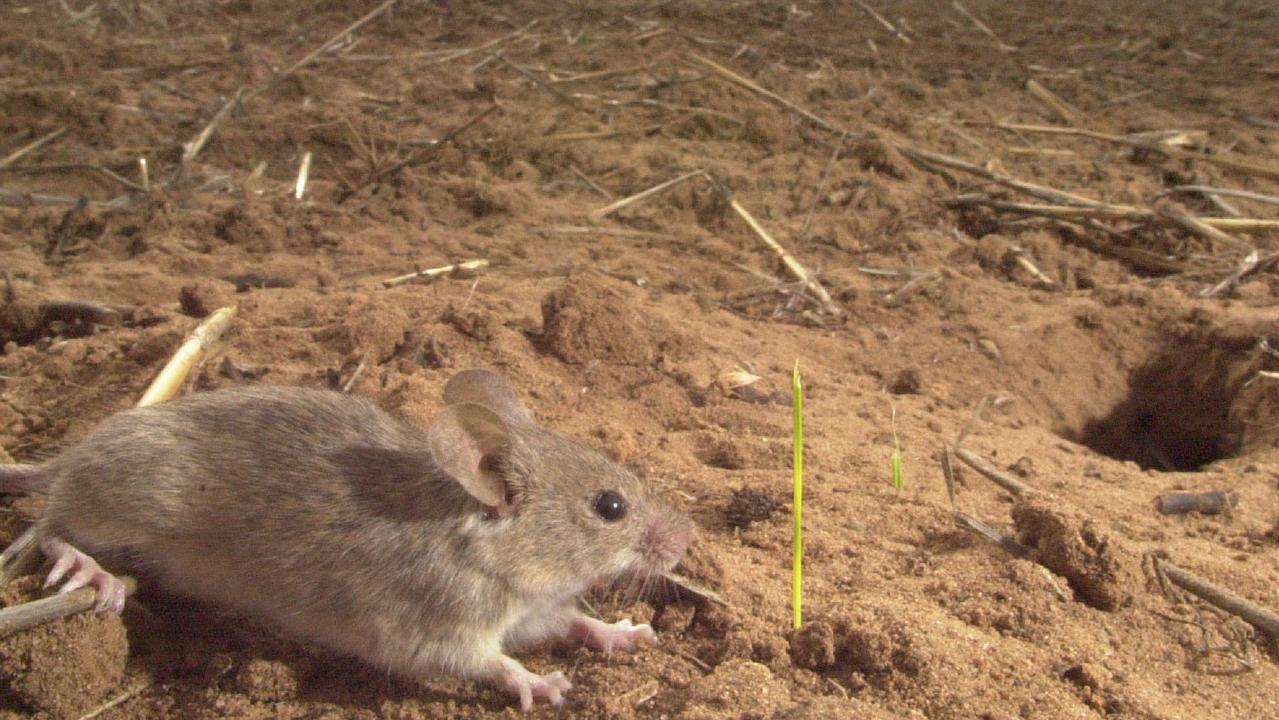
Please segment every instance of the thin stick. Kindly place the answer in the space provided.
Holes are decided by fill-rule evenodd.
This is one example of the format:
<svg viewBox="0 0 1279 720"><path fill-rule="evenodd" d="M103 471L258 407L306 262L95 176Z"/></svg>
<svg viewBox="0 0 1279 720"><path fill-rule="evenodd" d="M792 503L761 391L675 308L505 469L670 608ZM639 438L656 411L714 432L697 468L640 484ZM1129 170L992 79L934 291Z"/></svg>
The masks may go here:
<svg viewBox="0 0 1279 720"><path fill-rule="evenodd" d="M638 230L622 227L574 225L554 225L550 226L534 226L529 229L540 234L595 234L663 241L676 241L682 239L677 235Z"/></svg>
<svg viewBox="0 0 1279 720"><path fill-rule="evenodd" d="M839 317L843 316L843 311L834 301L819 281L763 228L756 220L732 195L728 188L715 181L714 185L729 203L731 208L743 219L761 241L770 247L778 256L788 271L816 295L824 309L830 314Z"/></svg>
<svg viewBox="0 0 1279 720"><path fill-rule="evenodd" d="M26 155L37 150L45 145L62 136L67 130L66 126L57 130L53 131L18 149L0 161L0 169L8 167Z"/></svg>
<svg viewBox="0 0 1279 720"><path fill-rule="evenodd" d="M562 77L551 77L550 82L556 84L574 83L579 82L606 79L622 75L635 74L641 73L646 69L642 66L628 67L630 68L610 69L584 72Z"/></svg>
<svg viewBox="0 0 1279 720"><path fill-rule="evenodd" d="M322 54L340 42L347 36L361 28L397 4L398 0L387 0L359 19L347 26L317 48L274 77L270 83L254 91L249 95L248 99L254 98L273 87L286 77L313 61Z"/></svg>
<svg viewBox="0 0 1279 720"><path fill-rule="evenodd" d="M38 544L35 526L30 526L6 548L0 554L0 586L4 585L13 579L25 574L34 568L38 559Z"/></svg>
<svg viewBox="0 0 1279 720"><path fill-rule="evenodd" d="M1168 202L1162 202L1155 205L1156 214L1166 220L1188 231L1212 242L1222 243L1231 246L1237 246L1240 241L1233 237L1193 216L1183 208Z"/></svg>
<svg viewBox="0 0 1279 720"><path fill-rule="evenodd" d="M590 217L597 221L621 209L659 193L686 181L692 178L705 175L705 170L699 169L681 175L653 186L647 189L616 201L608 205L591 212Z"/></svg>
<svg viewBox="0 0 1279 720"><path fill-rule="evenodd" d="M485 259L473 259L457 263L431 268L381 281L386 289L421 279L431 279L461 271L466 272L474 271L489 266L489 261Z"/></svg>
<svg viewBox="0 0 1279 720"><path fill-rule="evenodd" d="M6 206L22 208L34 205L41 206L74 206L80 202L81 198L14 191L4 188L0 188L0 206ZM89 201L90 207L107 208L120 207L128 203L130 197L126 194L108 201Z"/></svg>
<svg viewBox="0 0 1279 720"><path fill-rule="evenodd" d="M1039 496L1043 495L1040 491L996 469L991 463L975 453L965 448L955 447L954 454L975 470L1014 495L1022 498Z"/></svg>
<svg viewBox="0 0 1279 720"><path fill-rule="evenodd" d="M92 587L83 587L68 593L55 595L18 605L0 609L0 638L58 619L83 612L96 606L97 589ZM116 576L124 583L126 596L132 595L136 589L136 581L128 576Z"/></svg>
<svg viewBox="0 0 1279 720"><path fill-rule="evenodd" d="M607 200L614 200L614 195L598 184L575 165L570 165L570 170L580 179L588 185L588 186Z"/></svg>
<svg viewBox="0 0 1279 720"><path fill-rule="evenodd" d="M861 0L854 0L854 2L890 32L903 42L910 44L912 41L891 23L883 17L867 4Z"/></svg>
<svg viewBox="0 0 1279 720"><path fill-rule="evenodd" d="M1237 616L1266 633L1274 641L1279 641L1279 615L1228 590L1219 587L1165 560L1156 559L1157 567L1176 585L1214 606L1222 610Z"/></svg>
<svg viewBox="0 0 1279 720"><path fill-rule="evenodd" d="M1235 286L1241 279L1257 270L1262 264L1258 250L1254 248L1244 257L1233 271L1225 278L1216 284L1203 289L1198 293L1200 297L1214 297ZM1276 256L1272 255L1267 260L1273 260Z"/></svg>
<svg viewBox="0 0 1279 720"><path fill-rule="evenodd" d="M92 720L102 714L132 699L148 688L154 683L150 678L144 678L129 688L81 716L77 720Z"/></svg>
<svg viewBox="0 0 1279 720"><path fill-rule="evenodd" d="M303 154L295 186L294 194L295 200L301 200L305 191L311 166L312 156L312 152L308 151Z"/></svg>
<svg viewBox="0 0 1279 720"><path fill-rule="evenodd" d="M438 57L432 59L432 63L441 63L448 62L466 55L485 50L494 46L520 37L537 24L540 20L534 19L522 27L511 33L489 41L474 47L445 51Z"/></svg>
<svg viewBox="0 0 1279 720"><path fill-rule="evenodd" d="M549 141L569 142L620 137L631 135L647 135L662 129L666 124L657 124L642 127L611 129L607 130L563 133L548 135L543 138Z"/></svg>
<svg viewBox="0 0 1279 720"><path fill-rule="evenodd" d="M811 226L811 222L818 204L825 191L830 169L837 160L848 134L846 130L842 133L820 175L816 192L798 236L801 241L807 238Z"/></svg>
<svg viewBox="0 0 1279 720"><path fill-rule="evenodd" d="M811 112L762 87L750 80L715 62L694 53L689 55L691 59L703 65L714 73L731 82L754 92L776 104L801 116L823 128L833 133L841 131L825 120Z"/></svg>
<svg viewBox="0 0 1279 720"><path fill-rule="evenodd" d="M952 3L952 7L959 13L969 20L982 32L995 41L999 49L1004 52L1014 52L1018 49L1008 45L1001 40L985 23L975 16L964 6L956 0Z"/></svg>
<svg viewBox="0 0 1279 720"><path fill-rule="evenodd" d="M924 164L946 167L982 177L999 184L1051 202L1073 205L1101 206L1131 210L1138 209L1131 206L1111 204L1063 191L1019 180L1015 178L954 157L939 153L902 146L898 146L899 151L908 157Z"/></svg>
<svg viewBox="0 0 1279 720"><path fill-rule="evenodd" d="M1062 121L1070 125L1076 124L1078 119L1077 112L1036 80L1031 79L1026 82L1026 89L1052 111Z"/></svg>
<svg viewBox="0 0 1279 720"><path fill-rule="evenodd" d="M56 163L58 164L13 166L7 169L11 172L19 172L29 174L48 173L64 171L89 170L97 173L130 189L141 191L144 187L104 166L88 163Z"/></svg>
<svg viewBox="0 0 1279 720"><path fill-rule="evenodd" d="M207 349L223 335L230 326L236 315L237 309L233 306L222 308L212 313L194 329L153 381L137 404L138 408L163 402L173 397L182 385L187 375Z"/></svg>
<svg viewBox="0 0 1279 720"><path fill-rule="evenodd" d="M953 511L953 517L956 525L982 536L997 544L1007 552L1015 557L1023 559L1031 557L1032 553L1031 549L1021 544L1017 540L998 529L981 521L974 517L960 511Z"/></svg>
<svg viewBox="0 0 1279 720"><path fill-rule="evenodd" d="M1002 211L1018 212L1064 220L1103 219L1144 222L1160 218L1154 210L1101 203L1089 206L1021 203L994 199L980 194L966 194L953 197L949 203L958 206L979 205ZM1200 223L1217 230L1254 231L1279 229L1279 220L1252 218L1224 218L1191 216Z"/></svg>
<svg viewBox="0 0 1279 720"><path fill-rule="evenodd" d="M1197 185L1179 185L1171 187L1169 191L1187 193L1195 193L1209 195L1233 197L1250 200L1272 205L1279 205L1279 196L1270 195L1243 190Z"/></svg>
<svg viewBox="0 0 1279 720"><path fill-rule="evenodd" d="M576 110L594 117L594 112L580 105L571 97L523 67L509 60L499 51L493 55L499 61L518 72L539 87L552 95L563 103Z"/></svg>
<svg viewBox="0 0 1279 720"><path fill-rule="evenodd" d="M492 104L484 110L448 132L436 141L412 153L404 159L376 173L356 187L348 191L338 202L346 199L363 189L405 168L421 162L444 146L455 141L458 136L491 114L500 109L500 105Z"/></svg>
<svg viewBox="0 0 1279 720"><path fill-rule="evenodd" d="M349 393L364 371L368 357L367 351L361 358L359 363L348 380L341 388L341 392L345 393Z"/></svg>
<svg viewBox="0 0 1279 720"><path fill-rule="evenodd" d="M245 90L242 85L228 101L218 110L210 121L193 140L184 145L180 166L180 171L184 173L191 163L207 143L218 126L224 121L231 111L240 101Z"/></svg>

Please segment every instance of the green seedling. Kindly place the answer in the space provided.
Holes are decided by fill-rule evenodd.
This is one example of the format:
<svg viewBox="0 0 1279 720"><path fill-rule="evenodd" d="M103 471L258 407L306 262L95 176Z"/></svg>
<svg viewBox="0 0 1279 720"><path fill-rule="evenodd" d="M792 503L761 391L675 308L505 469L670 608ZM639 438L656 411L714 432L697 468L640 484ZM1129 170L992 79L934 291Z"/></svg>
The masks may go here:
<svg viewBox="0 0 1279 720"><path fill-rule="evenodd" d="M800 628L802 623L802 597L803 523L803 389L799 368L799 360L795 361L792 377L793 423L793 512L794 518L792 580L792 626L796 629Z"/></svg>
<svg viewBox="0 0 1279 720"><path fill-rule="evenodd" d="M902 456L896 430L896 413L895 406L893 406L891 418L894 449L890 459L890 473L891 481L895 489L901 490L903 486Z"/></svg>

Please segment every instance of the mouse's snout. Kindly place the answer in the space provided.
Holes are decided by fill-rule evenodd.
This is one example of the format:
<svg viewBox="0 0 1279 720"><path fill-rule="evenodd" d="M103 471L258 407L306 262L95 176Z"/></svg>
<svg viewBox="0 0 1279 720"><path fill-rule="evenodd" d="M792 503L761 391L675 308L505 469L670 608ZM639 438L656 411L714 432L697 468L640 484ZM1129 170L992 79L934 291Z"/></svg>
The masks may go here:
<svg viewBox="0 0 1279 720"><path fill-rule="evenodd" d="M685 515L673 512L663 512L650 519L641 539L640 553L648 562L650 566L660 572L666 572L675 566L682 558L686 550L696 540L696 529L692 521Z"/></svg>

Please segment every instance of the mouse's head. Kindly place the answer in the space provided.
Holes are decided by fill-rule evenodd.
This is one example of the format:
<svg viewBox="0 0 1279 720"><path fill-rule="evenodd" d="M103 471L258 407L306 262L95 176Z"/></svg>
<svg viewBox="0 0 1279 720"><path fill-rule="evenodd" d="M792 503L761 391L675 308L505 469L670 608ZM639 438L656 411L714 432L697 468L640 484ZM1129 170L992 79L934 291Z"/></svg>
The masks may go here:
<svg viewBox="0 0 1279 720"><path fill-rule="evenodd" d="M573 595L594 583L629 575L644 579L668 572L680 559L696 534L691 520L665 503L647 483L585 444L536 427L505 379L488 370L467 370L453 377L445 387L446 407L433 422L429 434L434 461L487 509L484 558L526 592Z"/></svg>

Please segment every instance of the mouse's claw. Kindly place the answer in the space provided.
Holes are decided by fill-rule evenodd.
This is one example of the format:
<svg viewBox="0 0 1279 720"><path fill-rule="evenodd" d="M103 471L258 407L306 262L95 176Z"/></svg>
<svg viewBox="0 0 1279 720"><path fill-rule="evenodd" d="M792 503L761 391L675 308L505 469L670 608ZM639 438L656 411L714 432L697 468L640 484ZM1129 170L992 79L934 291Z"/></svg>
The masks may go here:
<svg viewBox="0 0 1279 720"><path fill-rule="evenodd" d="M55 562L44 583L45 589L61 582L58 594L64 594L85 586L94 587L97 592L95 608L98 612L111 612L118 613L122 611L127 592L123 582L105 570L92 558L59 538L47 537L41 541L41 550Z"/></svg>
<svg viewBox="0 0 1279 720"><path fill-rule="evenodd" d="M531 711L535 699L545 699L554 706L559 707L564 703L564 695L572 686L563 673L558 671L540 676L524 668L519 662L509 658L504 658L499 684L509 692L519 697L521 709L525 712Z"/></svg>
<svg viewBox="0 0 1279 720"><path fill-rule="evenodd" d="M583 616L574 620L569 636L581 641L590 648L601 651L607 654L614 650L635 651L642 643L657 644L656 634L649 624L634 625L628 618L611 624L587 616Z"/></svg>

